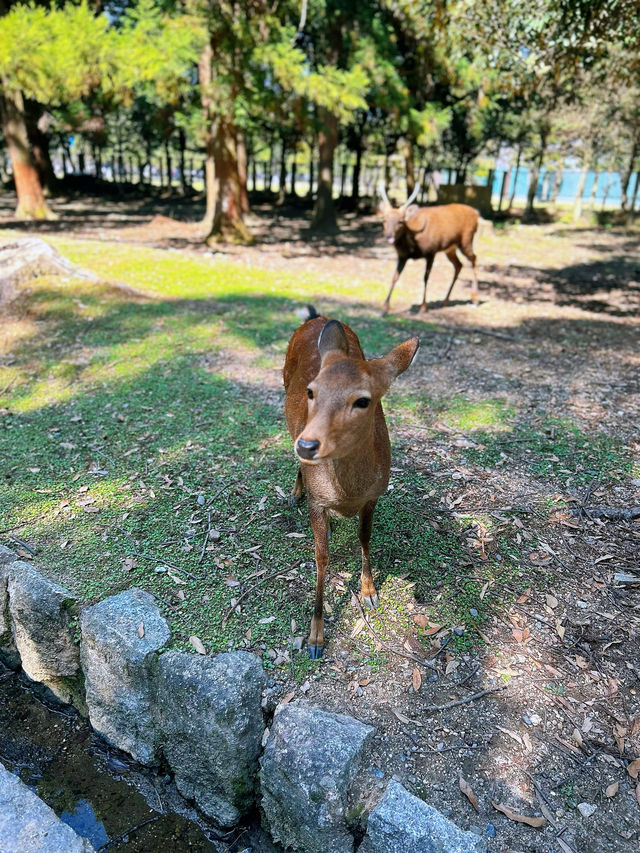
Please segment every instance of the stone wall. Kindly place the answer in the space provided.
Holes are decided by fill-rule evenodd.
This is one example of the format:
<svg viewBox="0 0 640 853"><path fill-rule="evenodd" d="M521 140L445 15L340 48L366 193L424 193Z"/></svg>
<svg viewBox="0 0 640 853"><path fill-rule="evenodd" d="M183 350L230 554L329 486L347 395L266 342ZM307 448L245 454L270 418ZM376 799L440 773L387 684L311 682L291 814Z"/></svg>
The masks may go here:
<svg viewBox="0 0 640 853"><path fill-rule="evenodd" d="M0 546L0 659L15 670L21 666L27 676L63 702L73 703L105 739L146 766L169 765L181 794L193 800L218 827L231 828L260 805L265 824L275 841L293 853L352 853L360 837L359 853L476 853L478 838L462 831L433 808L409 793L398 783L391 783L377 806L367 799L376 788L366 759L375 729L353 718L312 708L303 702L279 705L267 731L261 705L266 676L258 657L243 651L205 656L165 650L171 638L169 626L149 593L134 588L82 609L72 594ZM19 829L17 812L0 829L8 834Z"/></svg>

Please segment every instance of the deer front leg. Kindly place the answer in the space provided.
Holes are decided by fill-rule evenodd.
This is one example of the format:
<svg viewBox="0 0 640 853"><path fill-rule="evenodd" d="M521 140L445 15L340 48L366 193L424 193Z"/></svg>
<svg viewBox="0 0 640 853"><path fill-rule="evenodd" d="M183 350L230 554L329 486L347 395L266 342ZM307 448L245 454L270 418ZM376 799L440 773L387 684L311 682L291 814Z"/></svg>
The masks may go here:
<svg viewBox="0 0 640 853"><path fill-rule="evenodd" d="M316 589L313 615L308 643L308 651L310 659L317 659L322 658L324 643L323 592L325 574L329 559L328 540L328 517L326 512L323 508L316 505L310 505L310 519L315 541L315 556L317 572Z"/></svg>
<svg viewBox="0 0 640 853"><path fill-rule="evenodd" d="M370 565L369 548L374 511L377 501L371 501L362 508L359 515L359 525L358 534L361 546L362 556L361 590L364 603L371 609L379 607L379 599L374 584Z"/></svg>
<svg viewBox="0 0 640 853"><path fill-rule="evenodd" d="M292 508L296 507L300 502L302 498L304 490L301 467L299 465L296 480L292 491L288 500L289 506Z"/></svg>
<svg viewBox="0 0 640 853"><path fill-rule="evenodd" d="M396 269L393 275L391 285L387 296L383 305L382 316L386 315L389 309L390 299L395 285L407 262L407 258L403 258L399 257L397 263Z"/></svg>
<svg viewBox="0 0 640 853"><path fill-rule="evenodd" d="M427 312L427 304L426 297L427 285L429 277L433 265L435 254L429 254L425 256L426 264L424 276L423 295L423 299L419 309L420 312Z"/></svg>

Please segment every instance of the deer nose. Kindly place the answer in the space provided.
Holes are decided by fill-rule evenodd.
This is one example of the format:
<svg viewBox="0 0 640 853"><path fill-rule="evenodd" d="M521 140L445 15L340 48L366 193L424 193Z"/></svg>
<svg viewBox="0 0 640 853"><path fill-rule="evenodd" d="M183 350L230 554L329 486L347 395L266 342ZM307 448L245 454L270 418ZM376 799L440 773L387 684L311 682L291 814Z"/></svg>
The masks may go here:
<svg viewBox="0 0 640 853"><path fill-rule="evenodd" d="M320 440L306 440L299 437L296 447L296 452L301 458L310 460L314 458L320 446Z"/></svg>

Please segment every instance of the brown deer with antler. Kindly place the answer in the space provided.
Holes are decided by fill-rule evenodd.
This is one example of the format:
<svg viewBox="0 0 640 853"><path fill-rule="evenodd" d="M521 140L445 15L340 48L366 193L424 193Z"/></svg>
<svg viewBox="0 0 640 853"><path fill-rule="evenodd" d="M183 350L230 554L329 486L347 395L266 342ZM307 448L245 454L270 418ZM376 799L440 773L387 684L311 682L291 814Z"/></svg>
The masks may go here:
<svg viewBox="0 0 640 853"><path fill-rule="evenodd" d="M383 306L383 316L388 312L392 292L399 277L409 259L425 259L426 263L421 311L427 311L426 292L427 284L436 253L444 251L454 268L453 278L443 304L447 305L454 285L462 268L462 264L457 255L458 248L471 263L473 268L472 303L478 304L478 290L476 256L473 249L473 241L479 222L479 213L473 208L464 204L452 204L424 207L413 204L420 188L417 183L412 194L402 206L395 208L391 205L383 185L379 186L382 199L380 208L383 218L383 230L388 242L394 245L398 256L397 264L388 294Z"/></svg>

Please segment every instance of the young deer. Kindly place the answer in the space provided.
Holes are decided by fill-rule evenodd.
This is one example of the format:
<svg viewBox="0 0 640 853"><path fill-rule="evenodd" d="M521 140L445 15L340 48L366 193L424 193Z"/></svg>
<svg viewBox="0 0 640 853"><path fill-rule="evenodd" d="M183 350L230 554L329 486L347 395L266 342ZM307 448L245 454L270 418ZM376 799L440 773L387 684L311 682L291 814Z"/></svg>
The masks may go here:
<svg viewBox="0 0 640 853"><path fill-rule="evenodd" d="M300 464L290 501L295 506L306 489L311 523L314 536L317 579L314 611L308 643L309 656L314 659L323 656L323 589L325 572L329 561L328 538L330 516L351 517L359 513L358 534L362 552L361 590L365 604L372 608L378 606L378 599L372 576L369 558L369 547L374 511L378 498L387 490L390 468L390 441L380 400L395 378L409 367L419 348L419 339L412 338L397 346L384 357L366 361L356 333L338 321L317 316L313 310L311 317L293 334L288 347L283 373L285 392L285 417Z"/></svg>

